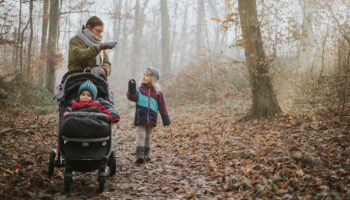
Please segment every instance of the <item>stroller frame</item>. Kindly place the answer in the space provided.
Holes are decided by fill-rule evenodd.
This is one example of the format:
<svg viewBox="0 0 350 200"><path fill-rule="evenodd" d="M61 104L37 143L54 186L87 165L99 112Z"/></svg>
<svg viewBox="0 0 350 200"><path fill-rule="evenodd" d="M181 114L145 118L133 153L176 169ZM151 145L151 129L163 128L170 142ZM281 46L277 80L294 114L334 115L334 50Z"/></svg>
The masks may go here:
<svg viewBox="0 0 350 200"><path fill-rule="evenodd" d="M60 85L58 94L55 98L59 104L59 120L58 143L57 150L52 148L50 151L48 171L48 176L51 177L54 175L54 169L55 167L59 168L64 167L64 188L66 193L70 192L71 185L73 178L73 171L86 172L90 172L98 169L98 177L99 187L98 192L103 192L107 176L113 176L116 172L116 158L115 153L112 149L113 143L111 123L109 123L110 126L109 137L89 138L70 138L62 135L62 130L63 112L67 105L69 100L73 99L75 94L76 94L81 83L87 80L94 82L98 90L98 96L112 102L112 98L109 92L109 86L106 77L102 76L97 76L89 70L82 71L71 71L66 73L63 77ZM82 146L92 144L100 144L105 145L104 150L108 147L108 151L101 156L101 152L94 157L86 156L90 153L86 146L83 154L84 156L80 157L77 155L68 155L64 150L66 143L70 143L71 147L74 148L80 145ZM105 114L99 113L94 113L94 115L100 115L100 118L104 116L108 118ZM109 174L107 174L106 169L107 165L109 168ZM68 113L68 115L73 114L75 113ZM84 149L82 148L77 150Z"/></svg>

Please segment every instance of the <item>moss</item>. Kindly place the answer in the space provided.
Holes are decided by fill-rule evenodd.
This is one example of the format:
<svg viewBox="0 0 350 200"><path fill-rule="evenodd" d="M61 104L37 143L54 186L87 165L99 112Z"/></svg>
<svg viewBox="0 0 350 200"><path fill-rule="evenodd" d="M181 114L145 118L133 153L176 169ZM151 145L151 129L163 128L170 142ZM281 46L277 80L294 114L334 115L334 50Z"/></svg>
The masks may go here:
<svg viewBox="0 0 350 200"><path fill-rule="evenodd" d="M0 109L4 112L18 111L29 112L33 112L39 114L46 113L52 111L55 107L54 95L49 91L45 88L40 86L30 84L24 81L20 77L9 82L0 81Z"/></svg>

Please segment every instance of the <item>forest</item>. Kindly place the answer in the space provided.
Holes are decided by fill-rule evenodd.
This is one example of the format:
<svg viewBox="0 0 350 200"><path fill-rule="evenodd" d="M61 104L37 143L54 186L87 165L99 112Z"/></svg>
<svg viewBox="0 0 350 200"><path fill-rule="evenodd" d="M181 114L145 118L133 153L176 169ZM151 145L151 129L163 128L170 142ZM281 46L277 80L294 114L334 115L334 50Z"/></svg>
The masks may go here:
<svg viewBox="0 0 350 200"><path fill-rule="evenodd" d="M77 1L59 0L0 0L0 199L237 199L350 199L350 0L192 0L81 0ZM99 135L95 139L66 135L81 132L103 133L94 122L107 126L109 131L103 141ZM80 97L86 90L100 110L92 114L84 110L87 106ZM72 129L82 131L68 131L69 120L77 120ZM99 156L98 162L90 157L103 150L107 153ZM86 88L81 89L85 83L92 83L96 91ZM77 122L85 119L90 119L88 126Z"/></svg>

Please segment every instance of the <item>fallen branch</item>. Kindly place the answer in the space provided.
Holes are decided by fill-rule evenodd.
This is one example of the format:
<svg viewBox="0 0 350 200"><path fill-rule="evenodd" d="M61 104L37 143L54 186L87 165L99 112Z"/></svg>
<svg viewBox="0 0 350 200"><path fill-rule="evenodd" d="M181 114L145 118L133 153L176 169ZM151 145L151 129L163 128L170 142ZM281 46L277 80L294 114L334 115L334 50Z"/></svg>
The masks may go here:
<svg viewBox="0 0 350 200"><path fill-rule="evenodd" d="M22 127L10 128L0 131L0 134L4 134L9 132L23 130L31 130L43 128L51 128L54 126L31 126L27 127Z"/></svg>

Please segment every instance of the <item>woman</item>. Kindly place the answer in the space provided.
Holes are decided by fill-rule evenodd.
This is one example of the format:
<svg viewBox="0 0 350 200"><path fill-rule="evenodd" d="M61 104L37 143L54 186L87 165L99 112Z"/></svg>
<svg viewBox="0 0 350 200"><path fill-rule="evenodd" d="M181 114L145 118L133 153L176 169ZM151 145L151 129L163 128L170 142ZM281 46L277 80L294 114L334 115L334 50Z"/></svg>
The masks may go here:
<svg viewBox="0 0 350 200"><path fill-rule="evenodd" d="M102 34L104 30L104 25L101 19L96 16L92 16L86 23L86 26L83 26L82 29L78 30L76 35L70 40L69 44L68 71L77 70L82 70L86 68L92 68L94 72L100 75L109 76L111 72L111 64L109 61L106 49L112 49L116 46L117 42L102 42Z"/></svg>

